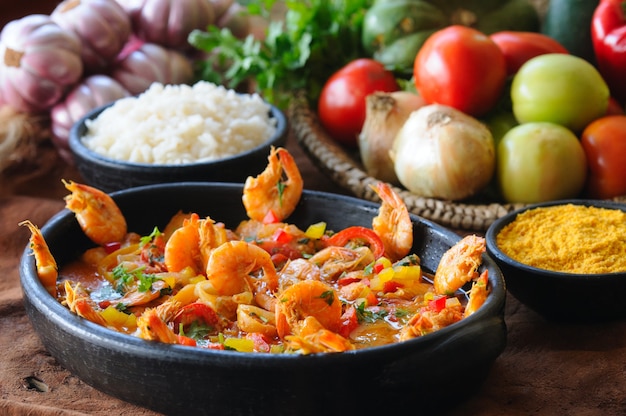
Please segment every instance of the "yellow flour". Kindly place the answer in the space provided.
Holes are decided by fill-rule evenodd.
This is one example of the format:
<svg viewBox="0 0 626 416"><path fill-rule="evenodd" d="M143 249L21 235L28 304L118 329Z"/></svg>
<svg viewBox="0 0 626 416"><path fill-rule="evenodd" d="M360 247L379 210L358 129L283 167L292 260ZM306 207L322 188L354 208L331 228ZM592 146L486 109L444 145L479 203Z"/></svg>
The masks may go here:
<svg viewBox="0 0 626 416"><path fill-rule="evenodd" d="M620 210L569 204L532 209L518 215L516 219L501 230L496 239L498 247L506 254L517 261L533 267L555 271L579 274L594 274L620 272L626 271L626 213Z"/></svg>

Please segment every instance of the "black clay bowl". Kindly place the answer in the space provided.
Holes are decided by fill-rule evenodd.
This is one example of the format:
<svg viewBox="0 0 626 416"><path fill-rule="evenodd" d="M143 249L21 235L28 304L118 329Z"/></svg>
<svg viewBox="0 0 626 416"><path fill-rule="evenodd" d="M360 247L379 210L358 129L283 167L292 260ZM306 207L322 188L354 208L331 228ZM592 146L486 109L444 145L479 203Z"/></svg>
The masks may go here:
<svg viewBox="0 0 626 416"><path fill-rule="evenodd" d="M82 139L87 130L86 121L95 118L114 103L111 103L91 111L74 124L70 131L69 140L69 146L73 156L75 164L85 183L107 192L111 192L134 187L154 184L191 181L196 182L243 182L249 176L255 176L265 169L271 146L283 146L286 142L288 130L286 117L282 111L274 106L270 106L270 117L276 120L276 132L270 139L263 144L234 156L208 161L184 164L160 164L134 163L110 158L94 152L85 146Z"/></svg>
<svg viewBox="0 0 626 416"><path fill-rule="evenodd" d="M626 304L623 299L623 295L626 290L626 273L588 274L576 274L552 271L529 266L506 255L497 245L497 236L503 228L515 220L523 212L536 208L570 204L615 209L626 211L626 204L600 200L562 200L530 205L510 213L498 219L487 229L486 236L488 253L500 267L505 278L507 290L522 303L549 320L561 322L589 322L619 319L626 317Z"/></svg>
<svg viewBox="0 0 626 416"><path fill-rule="evenodd" d="M427 336L392 345L341 353L302 355L283 355L218 351L146 341L106 329L74 315L46 292L37 278L34 261L27 246L21 261L20 272L26 308L31 321L47 350L64 367L92 386L110 395L166 414L249 415L305 415L390 414L404 410L416 414L431 408L439 410L452 406L475 392L484 381L493 363L506 346L506 330L504 319L505 289L501 271L485 253L482 267L488 269L492 292L485 304L470 317ZM168 218L180 209L210 216L233 228L246 216L241 201L242 185L222 183L180 183L149 186L112 193L127 219L130 229L145 235L156 225L163 227ZM299 205L288 221L302 227L324 220L332 230L352 225L369 226L378 209L376 204L350 197L310 191L305 191ZM42 227L43 234L60 266L89 246L72 213L63 210ZM424 269L435 269L443 252L460 239L455 233L421 218L414 217L415 253L420 254Z"/></svg>

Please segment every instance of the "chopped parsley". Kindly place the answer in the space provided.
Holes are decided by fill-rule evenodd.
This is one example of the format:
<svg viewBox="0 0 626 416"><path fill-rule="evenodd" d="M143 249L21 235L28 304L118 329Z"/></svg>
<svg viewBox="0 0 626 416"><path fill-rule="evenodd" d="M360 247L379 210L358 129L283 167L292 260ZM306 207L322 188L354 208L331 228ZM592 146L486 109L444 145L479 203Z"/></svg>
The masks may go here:
<svg viewBox="0 0 626 416"><path fill-rule="evenodd" d="M325 291L319 296L322 300L323 298L330 307L334 301L334 292L330 290L329 291Z"/></svg>
<svg viewBox="0 0 626 416"><path fill-rule="evenodd" d="M282 206L284 190L286 186L284 182L280 181L277 184L278 194L279 202L281 206Z"/></svg>
<svg viewBox="0 0 626 416"><path fill-rule="evenodd" d="M205 323L201 323L198 321L192 321L185 332L184 330L182 322L179 326L179 334L193 339L197 341L205 339L214 329L213 327Z"/></svg>
<svg viewBox="0 0 626 416"><path fill-rule="evenodd" d="M415 254L410 254L402 259L396 263L396 265L401 266L413 266L420 265L421 262L419 257Z"/></svg>
<svg viewBox="0 0 626 416"><path fill-rule="evenodd" d="M143 246L152 242L154 239L162 234L156 225L153 230L150 234L146 236L142 236L140 239L140 245Z"/></svg>
<svg viewBox="0 0 626 416"><path fill-rule="evenodd" d="M387 316L388 312L384 309L374 310L365 308L365 302L361 302L360 304L356 305L355 309L357 314L357 319L359 323L365 322L372 323L378 320L383 319Z"/></svg>
<svg viewBox="0 0 626 416"><path fill-rule="evenodd" d="M145 274L142 267L135 269L131 271L127 271L123 264L118 264L112 271L113 276L116 284L115 287L118 292L122 292L130 286L135 280L138 284L138 292L145 292L151 289L153 282L159 278L152 274Z"/></svg>

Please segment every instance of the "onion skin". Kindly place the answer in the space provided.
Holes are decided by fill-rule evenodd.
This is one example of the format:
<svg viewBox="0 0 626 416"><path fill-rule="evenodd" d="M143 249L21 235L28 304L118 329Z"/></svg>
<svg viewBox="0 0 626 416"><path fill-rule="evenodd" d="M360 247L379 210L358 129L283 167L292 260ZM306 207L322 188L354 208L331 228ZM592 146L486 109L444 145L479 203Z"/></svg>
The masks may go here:
<svg viewBox="0 0 626 416"><path fill-rule="evenodd" d="M183 51L193 49L187 40L190 32L196 29L205 30L216 21L216 14L212 2L208 0L134 0L126 8L130 15L134 33L143 40L149 43L154 43L166 47Z"/></svg>
<svg viewBox="0 0 626 416"><path fill-rule="evenodd" d="M395 184L400 184L394 169L394 163L390 156L390 152L397 133L412 112L427 104L420 95L405 91L396 91L394 92L376 92L366 97L366 118L361 132L358 138L358 145L362 163L369 175L383 181Z"/></svg>
<svg viewBox="0 0 626 416"><path fill-rule="evenodd" d="M110 0L63 0L53 11L50 16L61 27L76 34L81 40L81 54L86 73L100 72L108 67L114 60L129 39L132 29L130 18L126 12L117 2Z"/></svg>
<svg viewBox="0 0 626 416"><path fill-rule="evenodd" d="M487 127L476 119L454 108L437 104L432 104L420 108L411 114L398 133L394 142L391 153L396 174L402 185L414 194L423 197L455 201L462 200L475 195L489 184L495 174L495 147L492 135Z"/></svg>
<svg viewBox="0 0 626 416"><path fill-rule="evenodd" d="M64 100L54 106L51 111L51 118L52 140L62 158L70 164L74 163L72 154L69 149L69 133L73 125L88 112L96 108L114 101L120 98L126 97L131 94L120 84L109 76L99 74L89 76L71 90Z"/></svg>
<svg viewBox="0 0 626 416"><path fill-rule="evenodd" d="M80 54L81 46L79 38L74 34L63 29L47 15L35 14L9 22L0 32L0 87L5 102L17 110L29 113L37 113L47 111L62 98L67 89L78 81L83 73L83 65Z"/></svg>
<svg viewBox="0 0 626 416"><path fill-rule="evenodd" d="M130 45L131 51L123 50L118 61L111 72L111 77L121 84L132 95L136 95L145 91L154 82L165 84L185 84L193 81L193 67L191 61L183 54L175 50L166 48L156 44L139 42L133 40Z"/></svg>

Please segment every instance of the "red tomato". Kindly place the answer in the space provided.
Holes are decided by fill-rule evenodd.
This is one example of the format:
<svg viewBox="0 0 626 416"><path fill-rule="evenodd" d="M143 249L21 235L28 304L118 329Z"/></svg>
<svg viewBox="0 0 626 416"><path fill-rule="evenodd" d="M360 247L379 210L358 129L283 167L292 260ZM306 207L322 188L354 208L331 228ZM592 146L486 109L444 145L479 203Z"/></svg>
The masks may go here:
<svg viewBox="0 0 626 416"><path fill-rule="evenodd" d="M335 140L350 147L355 147L365 119L366 109L366 97L375 92L391 92L399 90L399 86L392 72L385 69L382 64L372 59L363 58L352 61L332 75L327 81L322 89L318 103L318 114L321 124Z"/></svg>
<svg viewBox="0 0 626 416"><path fill-rule="evenodd" d="M581 142L588 161L589 173L586 189L587 195L593 198L606 199L618 196L626 195L626 115L610 115L598 119L589 124L584 130L581 136Z"/></svg>
<svg viewBox="0 0 626 416"><path fill-rule="evenodd" d="M209 306L203 303L197 302L183 306L174 318L174 332L178 334L182 324L184 331L187 331L189 327L193 322L197 322L198 324L212 327L216 327L219 321L219 319L215 311Z"/></svg>
<svg viewBox="0 0 626 416"><path fill-rule="evenodd" d="M465 26L454 25L438 31L429 37L420 49L414 61L414 72L415 86L426 102L447 105L473 116L482 116L492 109L502 94L507 77L505 56L496 43L483 33Z"/></svg>
<svg viewBox="0 0 626 416"><path fill-rule="evenodd" d="M523 64L530 59L541 54L554 53L561 53L568 54L569 52L563 45L556 40L546 35L536 32L508 31L500 31L490 35L490 38L499 46L505 57L508 75L514 75Z"/></svg>

